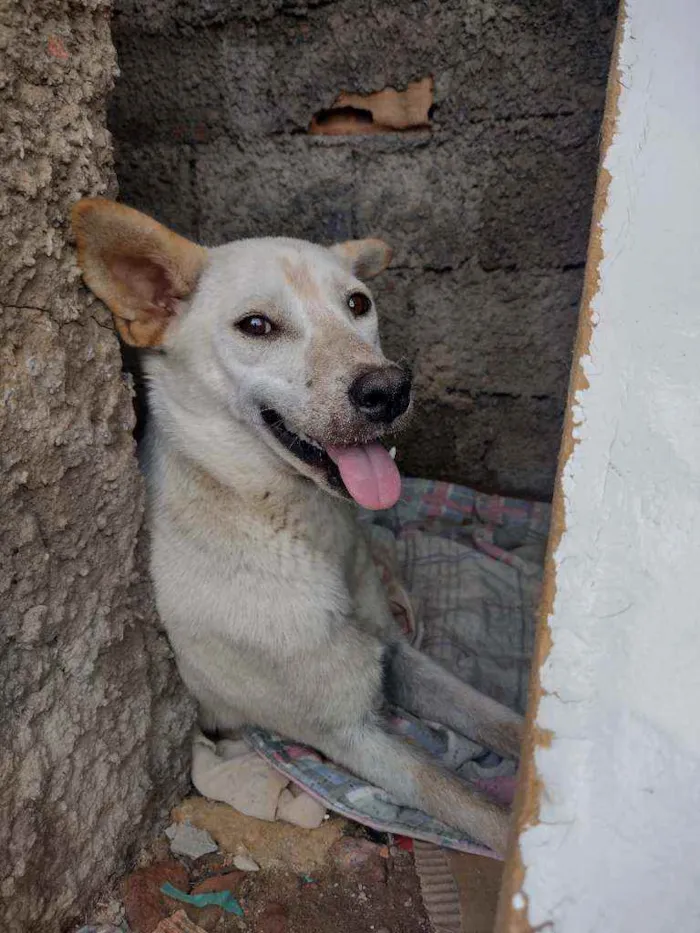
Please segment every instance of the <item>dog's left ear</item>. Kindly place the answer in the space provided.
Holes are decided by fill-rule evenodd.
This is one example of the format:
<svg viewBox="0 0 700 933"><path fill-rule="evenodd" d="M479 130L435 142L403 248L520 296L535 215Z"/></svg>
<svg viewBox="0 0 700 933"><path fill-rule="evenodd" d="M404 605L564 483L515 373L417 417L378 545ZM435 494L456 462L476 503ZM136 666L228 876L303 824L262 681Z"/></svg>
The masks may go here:
<svg viewBox="0 0 700 933"><path fill-rule="evenodd" d="M332 247L332 251L346 264L351 272L361 280L373 278L386 269L392 257L392 249L381 239L370 238L368 239L354 240L343 242Z"/></svg>
<svg viewBox="0 0 700 933"><path fill-rule="evenodd" d="M182 301L192 293L206 261L206 250L169 230L151 218L135 210L105 199L83 199L72 210L72 224L78 247L78 260L86 284L112 311L118 331L125 342L136 347L154 347L161 344L168 326L180 311Z"/></svg>

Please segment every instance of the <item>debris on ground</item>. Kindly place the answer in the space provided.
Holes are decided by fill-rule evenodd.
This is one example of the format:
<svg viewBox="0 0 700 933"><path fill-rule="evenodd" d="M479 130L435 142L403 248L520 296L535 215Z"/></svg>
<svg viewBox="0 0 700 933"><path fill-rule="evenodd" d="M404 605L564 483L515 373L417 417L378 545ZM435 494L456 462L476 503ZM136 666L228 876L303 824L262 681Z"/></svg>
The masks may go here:
<svg viewBox="0 0 700 933"><path fill-rule="evenodd" d="M173 854L186 856L196 859L213 852L217 852L218 847L211 835L205 830L193 825L188 819L183 822L174 822L164 831L170 842L170 848Z"/></svg>
<svg viewBox="0 0 700 933"><path fill-rule="evenodd" d="M173 913L173 904L161 892L161 886L165 883L171 883L177 887L186 888L189 884L189 874L185 867L174 858L136 870L126 878L122 887L126 918L131 929L140 933L152 933L161 921Z"/></svg>
<svg viewBox="0 0 700 933"><path fill-rule="evenodd" d="M333 816L314 831L279 822L267 823L235 813L229 806L191 797L173 812L174 825L211 834L219 847L204 854L174 856L161 835L138 859L136 868L122 883L112 917L125 916L126 923L82 928L81 933L310 933L429 933L431 927L422 904L412 853L396 846L394 839ZM237 865L253 863L258 870L242 870Z"/></svg>
<svg viewBox="0 0 700 933"><path fill-rule="evenodd" d="M188 894L174 887L171 883L167 882L161 886L160 891L167 897L200 908L212 906L219 907L225 912L234 914L238 916L243 916L244 912L240 904L230 890L194 894Z"/></svg>
<svg viewBox="0 0 700 933"><path fill-rule="evenodd" d="M280 822L267 822L243 815L225 804L198 797L190 797L172 811L172 818L178 825L186 821L210 833L222 851L237 855L247 853L263 870L288 868L298 874L314 874L326 864L329 850L335 842L341 838L347 825L346 821L338 817L332 817L316 829L311 830Z"/></svg>
<svg viewBox="0 0 700 933"><path fill-rule="evenodd" d="M343 837L332 846L329 852L333 862L343 871L353 871L367 864L371 860L381 858L381 847L365 838Z"/></svg>
<svg viewBox="0 0 700 933"><path fill-rule="evenodd" d="M260 867L249 855L243 854L239 854L234 857L233 863L236 868L244 872L254 872L259 871Z"/></svg>
<svg viewBox="0 0 700 933"><path fill-rule="evenodd" d="M382 929L385 933L429 933L431 927L422 905L418 881L410 854L400 850L395 859L383 860L376 854L351 870L347 865L341 870L330 856L324 868L311 876L315 883L308 884L302 876L295 876L289 871L264 871L249 877L250 889L243 900L246 913L246 925L251 933L375 933ZM382 862L384 873L380 881L372 877L373 865Z"/></svg>
<svg viewBox="0 0 700 933"><path fill-rule="evenodd" d="M88 925L80 927L75 933L130 933L125 925L118 926L111 924L100 924L98 925Z"/></svg>
<svg viewBox="0 0 700 933"><path fill-rule="evenodd" d="M271 903L266 906L258 917L257 922L259 933L287 933L289 917L289 911L283 904L275 903Z"/></svg>
<svg viewBox="0 0 700 933"><path fill-rule="evenodd" d="M185 912L181 910L175 913L171 916L163 920L154 931L154 933L207 933L202 928L191 921Z"/></svg>
<svg viewBox="0 0 700 933"><path fill-rule="evenodd" d="M193 894L201 894L222 891L231 891L236 892L240 887L245 877L245 872L239 870L235 870L216 875L210 876L193 886L192 891Z"/></svg>

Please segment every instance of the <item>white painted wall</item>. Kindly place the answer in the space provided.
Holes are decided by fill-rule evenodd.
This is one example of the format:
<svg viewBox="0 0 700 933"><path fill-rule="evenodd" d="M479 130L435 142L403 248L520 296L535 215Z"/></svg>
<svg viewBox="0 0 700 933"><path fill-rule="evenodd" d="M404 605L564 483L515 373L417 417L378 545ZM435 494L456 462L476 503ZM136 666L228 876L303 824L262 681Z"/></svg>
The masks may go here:
<svg viewBox="0 0 700 933"><path fill-rule="evenodd" d="M544 785L539 822L520 837L525 879L516 907L526 902L529 925L568 933L700 933L700 0L627 0L619 63L621 86L616 130L604 163L611 176L603 227L599 290L592 303L595 328L584 368L591 385L574 396L578 443L563 472L566 529L555 553L556 595L549 623L554 644L540 677L545 693L536 722L555 733L551 748L537 748L535 761Z"/></svg>

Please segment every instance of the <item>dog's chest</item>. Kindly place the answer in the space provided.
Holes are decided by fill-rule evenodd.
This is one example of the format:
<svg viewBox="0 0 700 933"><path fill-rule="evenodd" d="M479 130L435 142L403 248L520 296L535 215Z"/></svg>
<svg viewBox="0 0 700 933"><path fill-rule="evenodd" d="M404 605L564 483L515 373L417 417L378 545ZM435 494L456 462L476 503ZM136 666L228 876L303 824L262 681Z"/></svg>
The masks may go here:
<svg viewBox="0 0 700 933"><path fill-rule="evenodd" d="M156 513L152 527L152 567L161 601L168 604L168 615L180 614L179 607L191 602L188 594L197 592L198 615L229 615L229 606L239 606L238 617L259 617L274 606L295 606L303 613L306 602L331 614L345 615L354 602L358 563L364 563L366 546L352 508L323 496L316 496L310 499L275 503L271 501L254 502L247 508L230 508L222 501L184 510L162 509Z"/></svg>

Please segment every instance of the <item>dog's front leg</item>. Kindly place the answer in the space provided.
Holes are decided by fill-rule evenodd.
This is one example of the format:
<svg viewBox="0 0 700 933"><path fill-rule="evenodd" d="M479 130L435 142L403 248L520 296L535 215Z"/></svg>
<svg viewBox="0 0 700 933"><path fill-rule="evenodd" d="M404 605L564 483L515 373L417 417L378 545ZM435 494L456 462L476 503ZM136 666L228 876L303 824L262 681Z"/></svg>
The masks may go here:
<svg viewBox="0 0 700 933"><path fill-rule="evenodd" d="M473 787L439 766L420 751L400 738L385 731L379 719L371 719L351 728L325 736L315 745L326 755L372 783L385 789L397 802L422 810L445 823L460 829L501 855L505 853L510 823L509 812L486 797Z"/></svg>
<svg viewBox="0 0 700 933"><path fill-rule="evenodd" d="M427 656L417 651L405 642L396 642L387 648L384 657L385 676L384 689L387 701L423 718L438 722L465 735L508 758L518 758L522 731L522 717L501 704L465 684Z"/></svg>

